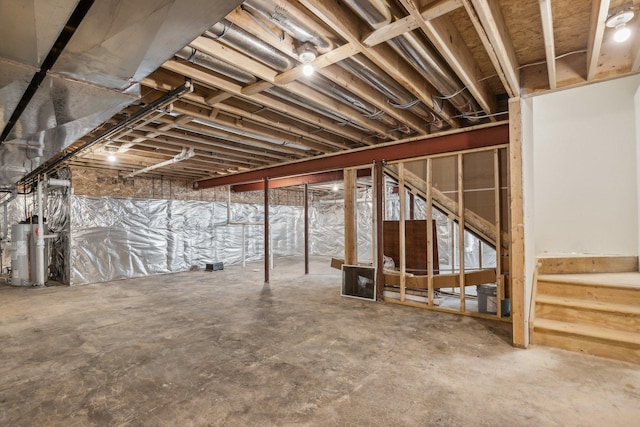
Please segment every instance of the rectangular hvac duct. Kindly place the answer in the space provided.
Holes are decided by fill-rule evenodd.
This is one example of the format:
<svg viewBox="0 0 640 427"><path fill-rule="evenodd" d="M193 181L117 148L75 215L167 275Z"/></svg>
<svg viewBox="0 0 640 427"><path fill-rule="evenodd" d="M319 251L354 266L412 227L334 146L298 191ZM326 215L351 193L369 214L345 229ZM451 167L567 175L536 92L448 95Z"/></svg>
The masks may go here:
<svg viewBox="0 0 640 427"><path fill-rule="evenodd" d="M96 0L93 4L22 113L0 148L0 187L11 187L25 175L114 115L139 97L139 82L191 41L225 16L243 1L214 0ZM43 62L79 2L67 0L40 0L22 1L0 0L0 84L0 130L4 129L34 75L39 72Z"/></svg>

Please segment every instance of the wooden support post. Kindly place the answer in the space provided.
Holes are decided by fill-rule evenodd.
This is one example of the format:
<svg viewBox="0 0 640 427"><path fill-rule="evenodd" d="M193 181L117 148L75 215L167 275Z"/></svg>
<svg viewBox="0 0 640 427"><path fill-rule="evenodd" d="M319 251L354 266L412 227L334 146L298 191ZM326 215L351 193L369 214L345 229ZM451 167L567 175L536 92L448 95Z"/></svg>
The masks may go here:
<svg viewBox="0 0 640 427"><path fill-rule="evenodd" d="M384 183L383 166L382 162L375 162L374 167L375 193L374 191L375 203L375 231L376 253L376 288L377 300L383 300L384 292L384 273L383 269L384 263L383 250L384 246L383 243L384 195Z"/></svg>
<svg viewBox="0 0 640 427"><path fill-rule="evenodd" d="M345 264L350 265L357 265L357 235L356 212L356 169L344 169L344 213L345 235L345 240L344 245L345 249Z"/></svg>
<svg viewBox="0 0 640 427"><path fill-rule="evenodd" d="M501 213L500 204L501 197L500 196L500 163L499 150L495 149L493 152L494 186L495 191L494 196L494 210L495 214L496 240L495 250L496 254L496 290L497 316L502 318L502 301L504 298L502 275L501 257L502 257L501 221L500 217Z"/></svg>
<svg viewBox="0 0 640 427"><path fill-rule="evenodd" d="M465 301L465 265L464 258L465 252L464 229L465 231L464 192L463 157L462 153L457 155L458 189L458 204L459 212L458 210L459 221L458 228L459 232L458 239L459 266L460 296L460 312L466 312Z"/></svg>
<svg viewBox="0 0 640 427"><path fill-rule="evenodd" d="M398 163L399 190L399 249L400 275L400 301L404 302L406 294L406 251L405 230L406 208L406 195L405 190L404 167L404 163Z"/></svg>
<svg viewBox="0 0 640 427"><path fill-rule="evenodd" d="M428 286L428 305L433 307L433 289L434 257L433 244L435 236L433 234L433 220L432 216L433 214L432 179L432 167L433 162L431 158L426 160L426 209L427 243L427 264Z"/></svg>
<svg viewBox="0 0 640 427"><path fill-rule="evenodd" d="M513 346L525 348L528 343L525 336L525 293L524 260L524 215L523 204L522 147L521 113L520 98L509 99L509 119L510 135L509 156L509 177L510 231L511 237L509 258L510 264L509 274L511 279L511 313L513 329Z"/></svg>
<svg viewBox="0 0 640 427"><path fill-rule="evenodd" d="M269 178L264 178L264 243L264 271L265 283L269 283L270 263L270 239L269 216Z"/></svg>
<svg viewBox="0 0 640 427"><path fill-rule="evenodd" d="M304 186L304 257L305 271L305 275L309 275L309 213L308 190L308 184L305 183Z"/></svg>

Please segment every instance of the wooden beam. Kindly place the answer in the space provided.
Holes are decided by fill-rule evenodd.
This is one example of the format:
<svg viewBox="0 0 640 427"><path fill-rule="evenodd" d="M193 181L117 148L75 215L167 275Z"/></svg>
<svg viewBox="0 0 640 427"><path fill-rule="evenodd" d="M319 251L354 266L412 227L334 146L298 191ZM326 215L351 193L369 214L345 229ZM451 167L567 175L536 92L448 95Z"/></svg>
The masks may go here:
<svg viewBox="0 0 640 427"><path fill-rule="evenodd" d="M438 18L462 6L462 0L440 0L430 4L416 16L411 14L403 18L397 19L391 23L381 27L369 34L362 40L362 44L368 47L372 47L376 45L387 41L409 31L414 30L420 26L420 20L427 21Z"/></svg>
<svg viewBox="0 0 640 427"><path fill-rule="evenodd" d="M511 313L513 328L513 345L519 347L526 348L528 344L525 335L525 310L524 233L524 219L523 196L522 190L523 182L522 155L522 139L520 98L509 99L510 135L509 158L509 185L510 225L511 237L509 262L510 260L511 296Z"/></svg>
<svg viewBox="0 0 640 427"><path fill-rule="evenodd" d="M501 201L500 170L500 154L498 149L494 149L493 154L494 190L494 217L496 229L496 243L495 247L496 259L496 282L497 290L496 294L497 310L497 316L502 318L502 301L504 298L504 285L502 281L502 245L501 236L502 232L501 213ZM480 251L480 268L482 268L482 251ZM482 243L480 243L480 248L482 247Z"/></svg>
<svg viewBox="0 0 640 427"><path fill-rule="evenodd" d="M231 92L235 95L270 108L283 114L292 116L299 120L306 122L348 139L362 143L368 140L368 135L360 131L346 127L337 125L331 120L320 117L316 114L305 111L299 108L293 108L288 104L260 93L252 96L247 95L242 93L242 86L231 83L219 77L195 68L188 64L171 60L164 63L162 67L166 69L220 89Z"/></svg>
<svg viewBox="0 0 640 427"><path fill-rule="evenodd" d="M331 26L338 34L358 48L367 57L401 84L429 108L435 111L440 110L433 100L433 93L426 87L424 79L417 76L414 70L404 61L400 59L390 47L382 45L367 49L360 41L363 30L361 22L337 0L327 0L320 2L313 0L299 0L302 4L324 22ZM453 118L453 110L446 110L437 114L454 129L460 127L458 121Z"/></svg>
<svg viewBox="0 0 640 427"><path fill-rule="evenodd" d="M263 80L273 83L278 72L260 62L245 55L214 40L200 36L191 42L190 46L194 48L210 55L216 58L231 64L239 68L247 71Z"/></svg>
<svg viewBox="0 0 640 427"><path fill-rule="evenodd" d="M369 165L375 161L391 161L478 148L487 147L508 143L508 126L502 122L498 124L479 126L462 130L453 130L414 139L410 139L400 143L389 143L320 156L247 172L199 181L195 183L196 187L201 189L225 185L252 182L260 180L267 176L272 178L298 175L339 169L348 167Z"/></svg>
<svg viewBox="0 0 640 427"><path fill-rule="evenodd" d="M496 105L495 96L491 91L486 81L481 81L482 75L480 68L467 45L463 41L462 37L450 18L444 16L434 19L424 20L421 15L416 4L416 0L400 0L405 7L419 24L425 34L472 95L486 114L490 114L496 112ZM496 121L496 117L490 116L491 121Z"/></svg>
<svg viewBox="0 0 640 427"><path fill-rule="evenodd" d="M356 173L355 169L344 169L344 222L345 226L344 239L344 256L345 264L350 265L357 265L357 234L356 201L357 197L356 184Z"/></svg>
<svg viewBox="0 0 640 427"><path fill-rule="evenodd" d="M556 68L555 49L551 0L539 0L540 12L542 21L543 33L545 48L549 86L551 90L556 90Z"/></svg>
<svg viewBox="0 0 640 427"><path fill-rule="evenodd" d="M428 291L427 302L428 306L432 307L434 302L433 299L434 257L433 244L435 236L433 234L433 216L432 181L433 159L430 158L426 160L426 175L425 179L426 185L426 197L425 201L426 205L427 247L427 287Z"/></svg>
<svg viewBox="0 0 640 427"><path fill-rule="evenodd" d="M494 65L498 74L503 81L510 97L518 96L520 92L520 88L517 58L498 2L486 0L463 0L463 3Z"/></svg>
<svg viewBox="0 0 640 427"><path fill-rule="evenodd" d="M587 80L593 80L595 76L597 68L605 30L605 23L610 5L610 0L593 0L592 5L590 21L589 36L587 50Z"/></svg>
<svg viewBox="0 0 640 427"><path fill-rule="evenodd" d="M269 183L270 189L282 188L302 185L327 183L328 182L342 181L344 178L343 170L337 170L335 171L325 172L303 175L292 177L270 179ZM236 193L255 191L263 191L263 182L259 181L245 184L232 185L231 190ZM370 169L358 169L356 174L358 178L371 176L371 172Z"/></svg>

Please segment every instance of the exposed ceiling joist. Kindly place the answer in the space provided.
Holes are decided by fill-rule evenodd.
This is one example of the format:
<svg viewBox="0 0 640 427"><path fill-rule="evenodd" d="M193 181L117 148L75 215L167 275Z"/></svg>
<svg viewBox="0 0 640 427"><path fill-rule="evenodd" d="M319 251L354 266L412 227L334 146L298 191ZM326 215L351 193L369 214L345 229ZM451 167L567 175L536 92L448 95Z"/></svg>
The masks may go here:
<svg viewBox="0 0 640 427"><path fill-rule="evenodd" d="M509 128L508 123L501 122L468 130L453 130L400 143L390 143L332 154L304 160L255 170L244 173L229 175L197 181L193 186L197 189L202 189L225 185L246 183L275 178L300 175L366 165L370 165L375 161L391 161L403 159L507 144L509 140L508 136Z"/></svg>
<svg viewBox="0 0 640 427"><path fill-rule="evenodd" d="M596 73L605 30L605 23L610 5L610 0L592 0L592 4L588 43L587 50L587 80L593 80Z"/></svg>
<svg viewBox="0 0 640 427"><path fill-rule="evenodd" d="M518 63L513 45L498 2L487 0L462 0L468 12L481 39L493 62L497 72L506 82L509 95L511 97L519 96L520 92L520 82L518 70ZM478 21L475 21L476 16Z"/></svg>
<svg viewBox="0 0 640 427"><path fill-rule="evenodd" d="M539 0L540 11L542 22L547 68L550 89L555 90L557 86L555 45L554 38L553 22L551 0Z"/></svg>
<svg viewBox="0 0 640 427"><path fill-rule="evenodd" d="M427 20L420 13L415 0L400 0L403 5L414 19L419 22L419 26L453 70L483 109L484 113L490 115L496 111L495 97L491 92L485 80L481 81L482 75L479 67L458 31L449 18L444 16ZM491 121L496 121L496 117L490 116Z"/></svg>

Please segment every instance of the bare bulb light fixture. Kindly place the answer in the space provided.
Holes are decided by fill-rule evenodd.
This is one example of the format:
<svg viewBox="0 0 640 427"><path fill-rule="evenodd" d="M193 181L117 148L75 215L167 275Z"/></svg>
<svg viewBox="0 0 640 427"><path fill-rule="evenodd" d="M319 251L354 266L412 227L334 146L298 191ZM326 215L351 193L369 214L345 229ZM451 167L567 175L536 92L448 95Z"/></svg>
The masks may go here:
<svg viewBox="0 0 640 427"><path fill-rule="evenodd" d="M107 159L108 161L113 163L114 162L117 160L117 156L116 158L115 154L111 153L107 156Z"/></svg>
<svg viewBox="0 0 640 427"><path fill-rule="evenodd" d="M311 64L317 57L317 52L315 46L309 43L304 43L295 50L301 63L304 64L302 69L304 76L311 76L315 70Z"/></svg>
<svg viewBox="0 0 640 427"><path fill-rule="evenodd" d="M613 37L616 42L621 43L627 41L630 37L632 32L630 28L625 25L634 18L634 13L632 9L627 9L625 10L621 10L615 13L608 17L605 23L608 28L615 28L615 32Z"/></svg>
<svg viewBox="0 0 640 427"><path fill-rule="evenodd" d="M312 65L310 64L304 64L302 70L304 75L306 76L310 76L314 73L314 69Z"/></svg>

